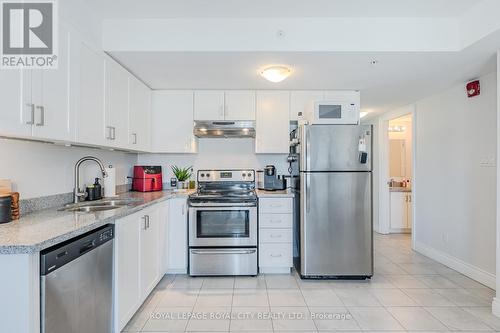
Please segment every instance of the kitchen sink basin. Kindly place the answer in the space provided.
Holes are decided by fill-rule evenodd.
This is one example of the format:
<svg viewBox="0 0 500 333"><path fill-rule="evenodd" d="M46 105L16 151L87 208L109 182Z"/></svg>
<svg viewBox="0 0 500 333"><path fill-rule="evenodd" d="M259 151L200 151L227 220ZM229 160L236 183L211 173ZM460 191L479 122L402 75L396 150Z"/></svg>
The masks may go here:
<svg viewBox="0 0 500 333"><path fill-rule="evenodd" d="M93 212L110 210L132 205L135 203L141 202L141 200L133 199L103 199L105 200L100 200L93 202L84 202L76 204L69 204L60 210L66 211L77 212Z"/></svg>

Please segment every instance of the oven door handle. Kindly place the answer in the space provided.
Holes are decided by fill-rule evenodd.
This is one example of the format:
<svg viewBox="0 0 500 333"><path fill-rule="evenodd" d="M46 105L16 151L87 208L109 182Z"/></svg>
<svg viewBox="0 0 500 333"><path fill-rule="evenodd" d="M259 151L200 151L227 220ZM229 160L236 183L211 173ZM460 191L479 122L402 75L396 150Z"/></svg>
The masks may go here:
<svg viewBox="0 0 500 333"><path fill-rule="evenodd" d="M199 255L205 255L224 254L251 254L256 252L256 249L249 249L247 250L191 250L191 253Z"/></svg>

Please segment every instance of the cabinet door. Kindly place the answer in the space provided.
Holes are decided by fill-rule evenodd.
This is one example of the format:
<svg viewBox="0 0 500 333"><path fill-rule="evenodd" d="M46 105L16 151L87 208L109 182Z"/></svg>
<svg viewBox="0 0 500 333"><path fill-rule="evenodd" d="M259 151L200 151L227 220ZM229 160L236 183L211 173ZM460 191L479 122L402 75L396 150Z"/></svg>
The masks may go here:
<svg viewBox="0 0 500 333"><path fill-rule="evenodd" d="M31 136L32 127L30 123L34 122L32 115L31 96L25 96L25 93L31 93L31 76L29 71L13 70L2 70L0 76L0 90L1 94L0 103L0 135L9 136L14 136L27 137ZM34 119L34 108L33 110L33 117Z"/></svg>
<svg viewBox="0 0 500 333"><path fill-rule="evenodd" d="M151 105L151 91L148 87L135 77L130 77L130 101L129 130L129 148L141 151L151 151L151 112L152 114ZM157 124L160 126L165 124Z"/></svg>
<svg viewBox="0 0 500 333"><path fill-rule="evenodd" d="M196 153L197 147L197 142L193 134L193 91L154 91L152 95L152 120L151 124L152 128L152 147L153 152L164 153Z"/></svg>
<svg viewBox="0 0 500 333"><path fill-rule="evenodd" d="M188 242L187 244L188 235L187 202L185 198L176 198L171 200L170 201L168 231L168 249L167 253L168 263L168 273L186 274L187 270Z"/></svg>
<svg viewBox="0 0 500 333"><path fill-rule="evenodd" d="M104 120L105 116L105 59L103 55L87 46L85 43L80 43L79 58L80 58L79 67L79 81L78 85L79 91L78 97L77 120L77 141L83 143L99 145L106 145Z"/></svg>
<svg viewBox="0 0 500 333"><path fill-rule="evenodd" d="M258 91L256 94L257 107L256 112L256 153L289 153L289 134L290 130L289 121L289 92L285 91Z"/></svg>
<svg viewBox="0 0 500 333"><path fill-rule="evenodd" d="M139 306L141 301L140 268L140 253L141 232L140 215L134 214L118 220L115 224L115 235L114 246L115 250L114 271L115 291L114 295L115 299L115 327L118 327L115 331L120 332L132 317Z"/></svg>
<svg viewBox="0 0 500 333"><path fill-rule="evenodd" d="M392 229L399 229L406 228L406 220L407 220L405 196L406 194L402 192L391 192L390 197L390 225Z"/></svg>
<svg viewBox="0 0 500 333"><path fill-rule="evenodd" d="M194 120L224 120L224 91L194 91Z"/></svg>
<svg viewBox="0 0 500 333"><path fill-rule="evenodd" d="M168 231L169 209L169 200L159 204L159 228L158 232L159 238L159 257L158 255L159 260L159 264L160 279L167 271L167 265L168 257L167 259L168 247Z"/></svg>
<svg viewBox="0 0 500 333"><path fill-rule="evenodd" d="M295 121L299 119L300 114L302 119L313 114L314 102L322 100L324 97L324 93L321 91L291 91L290 102L290 120Z"/></svg>
<svg viewBox="0 0 500 333"><path fill-rule="evenodd" d="M255 120L255 91L233 90L235 91L226 91L225 95L224 120Z"/></svg>
<svg viewBox="0 0 500 333"><path fill-rule="evenodd" d="M141 224L142 228L141 235L141 283L142 297L145 298L153 289L158 281L159 273L159 250L158 246L159 236L158 232L159 230L159 215L157 209L151 209L144 212L144 216L141 217Z"/></svg>
<svg viewBox="0 0 500 333"><path fill-rule="evenodd" d="M407 193L406 198L406 207L407 213L406 228L412 229L413 219L413 212L412 193Z"/></svg>
<svg viewBox="0 0 500 333"><path fill-rule="evenodd" d="M74 88L70 84L70 79L73 74L70 67L71 46L70 33L61 29L59 36L59 41L58 68L47 70L34 70L32 78L32 101L35 105L35 123L33 127L33 136L37 138L49 139L65 141L74 141L74 120L72 99L73 95L69 90Z"/></svg>
<svg viewBox="0 0 500 333"><path fill-rule="evenodd" d="M115 147L126 148L128 144L128 127L129 105L129 81L129 73L121 66L110 58L106 58L106 91L105 98L106 102L105 121L106 145Z"/></svg>

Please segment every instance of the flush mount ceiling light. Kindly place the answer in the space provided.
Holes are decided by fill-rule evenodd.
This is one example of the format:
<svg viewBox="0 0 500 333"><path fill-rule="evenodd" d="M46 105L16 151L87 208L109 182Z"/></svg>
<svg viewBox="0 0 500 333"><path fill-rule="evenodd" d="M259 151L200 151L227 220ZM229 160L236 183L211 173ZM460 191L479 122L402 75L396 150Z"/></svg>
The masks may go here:
<svg viewBox="0 0 500 333"><path fill-rule="evenodd" d="M368 112L364 111L363 111L361 112L360 113L360 118L362 118L368 115Z"/></svg>
<svg viewBox="0 0 500 333"><path fill-rule="evenodd" d="M291 69L287 67L283 66L269 66L271 67L267 67L260 71L260 75L269 81L275 83L280 82L286 79L291 73Z"/></svg>

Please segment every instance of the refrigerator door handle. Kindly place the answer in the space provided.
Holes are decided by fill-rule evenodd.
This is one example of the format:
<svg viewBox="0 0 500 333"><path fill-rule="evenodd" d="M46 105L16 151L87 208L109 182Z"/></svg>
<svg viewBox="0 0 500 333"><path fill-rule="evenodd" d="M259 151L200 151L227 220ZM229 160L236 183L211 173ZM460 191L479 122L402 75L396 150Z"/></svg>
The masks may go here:
<svg viewBox="0 0 500 333"><path fill-rule="evenodd" d="M305 162L306 162L305 166L305 170L310 171L310 154L309 156L310 148L310 132L306 126L304 126L305 128L306 141L306 145L305 150L306 148L305 155Z"/></svg>
<svg viewBox="0 0 500 333"><path fill-rule="evenodd" d="M306 203L306 212L309 213L310 211L310 197L309 199L310 193L310 173L306 173L306 195L305 199Z"/></svg>

